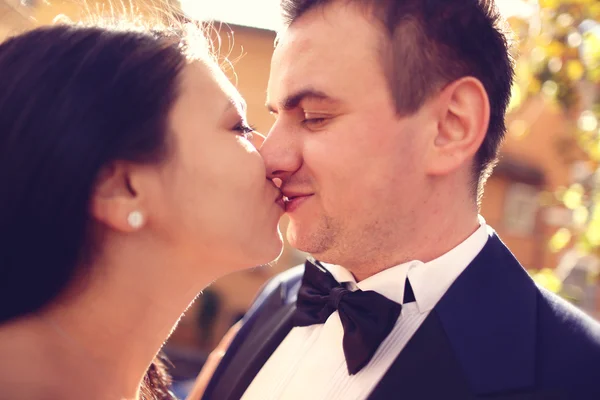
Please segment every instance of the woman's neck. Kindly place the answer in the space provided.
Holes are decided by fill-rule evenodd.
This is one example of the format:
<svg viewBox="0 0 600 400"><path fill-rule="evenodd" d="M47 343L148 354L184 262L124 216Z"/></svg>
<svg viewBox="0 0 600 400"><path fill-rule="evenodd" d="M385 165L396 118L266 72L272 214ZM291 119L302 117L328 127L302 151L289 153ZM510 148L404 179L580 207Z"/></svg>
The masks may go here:
<svg viewBox="0 0 600 400"><path fill-rule="evenodd" d="M3 356L0 365L0 385L2 392L0 399L9 399L14 400L54 398L69 399L84 398L99 399L102 393L107 394L98 366L92 359L83 355L80 349L76 350L74 345L42 317L36 315L22 318L3 324L0 328L0 351ZM114 394L104 398L122 398Z"/></svg>
<svg viewBox="0 0 600 400"><path fill-rule="evenodd" d="M191 283L169 276L167 263L155 268L150 264L140 264L147 266L145 277L132 272L137 269L114 265L93 265L90 270L101 271L102 276L88 279L86 286L63 297L44 312L0 328L0 349L11 348L12 356L4 360L18 360L19 368L13 369L12 378L18 378L19 371L45 390L53 390L62 399L136 399L141 381L154 357L175 327L180 317L203 287L208 285L211 281ZM149 282L161 282L161 286L149 287ZM26 370L32 366L35 376ZM7 365L1 369L12 369ZM36 398L29 396L21 398Z"/></svg>

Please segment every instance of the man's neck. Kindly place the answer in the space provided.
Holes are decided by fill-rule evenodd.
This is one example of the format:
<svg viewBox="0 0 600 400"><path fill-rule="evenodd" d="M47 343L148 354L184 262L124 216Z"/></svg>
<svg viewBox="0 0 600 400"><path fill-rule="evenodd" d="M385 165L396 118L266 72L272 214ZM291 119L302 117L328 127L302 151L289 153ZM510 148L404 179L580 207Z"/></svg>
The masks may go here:
<svg viewBox="0 0 600 400"><path fill-rule="evenodd" d="M418 260L425 263L435 259L445 254L461 243L474 233L480 225L477 212L466 208L462 210L458 207L455 211L433 212L426 213L412 226L408 227L406 223L399 223L395 226L402 228L401 232L391 233L373 245L369 251L369 245L355 247L363 253L354 257L346 250L342 256L323 261L343 266L351 272L358 282L385 270L407 262Z"/></svg>

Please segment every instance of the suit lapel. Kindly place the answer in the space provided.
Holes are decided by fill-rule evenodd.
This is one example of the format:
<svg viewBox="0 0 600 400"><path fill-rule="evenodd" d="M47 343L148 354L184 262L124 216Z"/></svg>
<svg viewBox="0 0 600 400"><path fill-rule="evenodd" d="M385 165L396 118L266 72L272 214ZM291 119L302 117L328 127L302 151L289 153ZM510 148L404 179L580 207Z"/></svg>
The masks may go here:
<svg viewBox="0 0 600 400"><path fill-rule="evenodd" d="M535 385L537 296L538 290L531 278L497 236L493 235L480 253L455 282L435 307L445 332L472 389L478 395L527 390Z"/></svg>
<svg viewBox="0 0 600 400"><path fill-rule="evenodd" d="M240 398L263 366L292 328L292 315L295 309L295 302L283 306L270 315L268 320L261 325L257 324L251 335L247 336L233 358L227 362L228 368L219 379L218 383L209 397L205 396L204 399L235 400Z"/></svg>
<svg viewBox="0 0 600 400"><path fill-rule="evenodd" d="M435 312L430 313L421 326L394 362L384 377L379 383L369 397L369 400L385 400L393 398L404 398L413 400L426 399L468 399L470 391L463 372L460 367L444 331L439 318Z"/></svg>
<svg viewBox="0 0 600 400"><path fill-rule="evenodd" d="M291 317L295 308L295 302L299 285L303 276L304 266L300 266L288 270L278 278L267 283L246 315L242 327L232 342L213 375L202 398L204 400L214 400L239 399L270 356L292 328Z"/></svg>
<svg viewBox="0 0 600 400"><path fill-rule="evenodd" d="M416 399L446 398L451 399L474 399L483 396L495 399L541 399L546 397L535 392L535 366L537 287L497 236L492 235L481 252L455 281L405 347L371 395L368 400L388 399L400 395L405 398Z"/></svg>

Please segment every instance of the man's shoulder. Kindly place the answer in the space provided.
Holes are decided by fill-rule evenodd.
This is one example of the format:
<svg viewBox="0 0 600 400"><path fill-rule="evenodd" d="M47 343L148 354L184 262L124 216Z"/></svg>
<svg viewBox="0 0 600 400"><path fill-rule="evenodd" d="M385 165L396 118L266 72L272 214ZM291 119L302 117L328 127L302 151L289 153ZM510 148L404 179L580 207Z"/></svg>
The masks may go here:
<svg viewBox="0 0 600 400"><path fill-rule="evenodd" d="M572 304L555 294L543 288L539 288L538 305L539 328L542 333L551 334L555 331L558 331L562 337L575 339L584 345L588 345L595 348L600 352L600 323L584 312Z"/></svg>
<svg viewBox="0 0 600 400"><path fill-rule="evenodd" d="M274 292L278 292L284 302L288 303L295 300L299 289L304 272L305 266L304 264L300 264L284 271L276 275L264 284L262 291L267 295L268 295Z"/></svg>
<svg viewBox="0 0 600 400"><path fill-rule="evenodd" d="M600 361L600 323L573 305L553 293L540 288L538 299L538 326L537 330L538 364L542 371L540 375L541 379L548 380L545 384L552 385L556 379L562 380L563 385L574 385L573 390L579 390L583 393L600 393L596 383Z"/></svg>
<svg viewBox="0 0 600 400"><path fill-rule="evenodd" d="M295 301L301 282L305 266L301 264L286 270L276 275L270 279L263 285L247 313L246 318L260 311L263 305L268 301L279 303L282 305L291 303Z"/></svg>

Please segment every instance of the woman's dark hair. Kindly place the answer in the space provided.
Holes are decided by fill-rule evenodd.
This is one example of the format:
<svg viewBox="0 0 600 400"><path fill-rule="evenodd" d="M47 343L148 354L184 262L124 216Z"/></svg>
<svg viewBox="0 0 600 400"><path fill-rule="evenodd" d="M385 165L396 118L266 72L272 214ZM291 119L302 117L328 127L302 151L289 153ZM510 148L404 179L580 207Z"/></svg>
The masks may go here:
<svg viewBox="0 0 600 400"><path fill-rule="evenodd" d="M91 248L89 206L95 182L102 168L117 160L145 163L161 162L168 153L167 118L178 92L178 76L187 61L179 40L157 33L134 31L118 31L95 27L54 26L39 28L9 39L0 45L0 323L38 311L56 299L89 264L82 261ZM161 367L159 363L152 366L145 381L147 385L158 387L162 381Z"/></svg>
<svg viewBox="0 0 600 400"><path fill-rule="evenodd" d="M112 31L101 28L66 26L40 28L9 39L0 45L0 188L0 322L36 311L50 302L67 287L81 266L84 249L88 249L89 205L95 182L101 169L114 161L159 162L167 151L167 117L177 93L178 75L186 61L176 42L148 33L125 31Z"/></svg>

